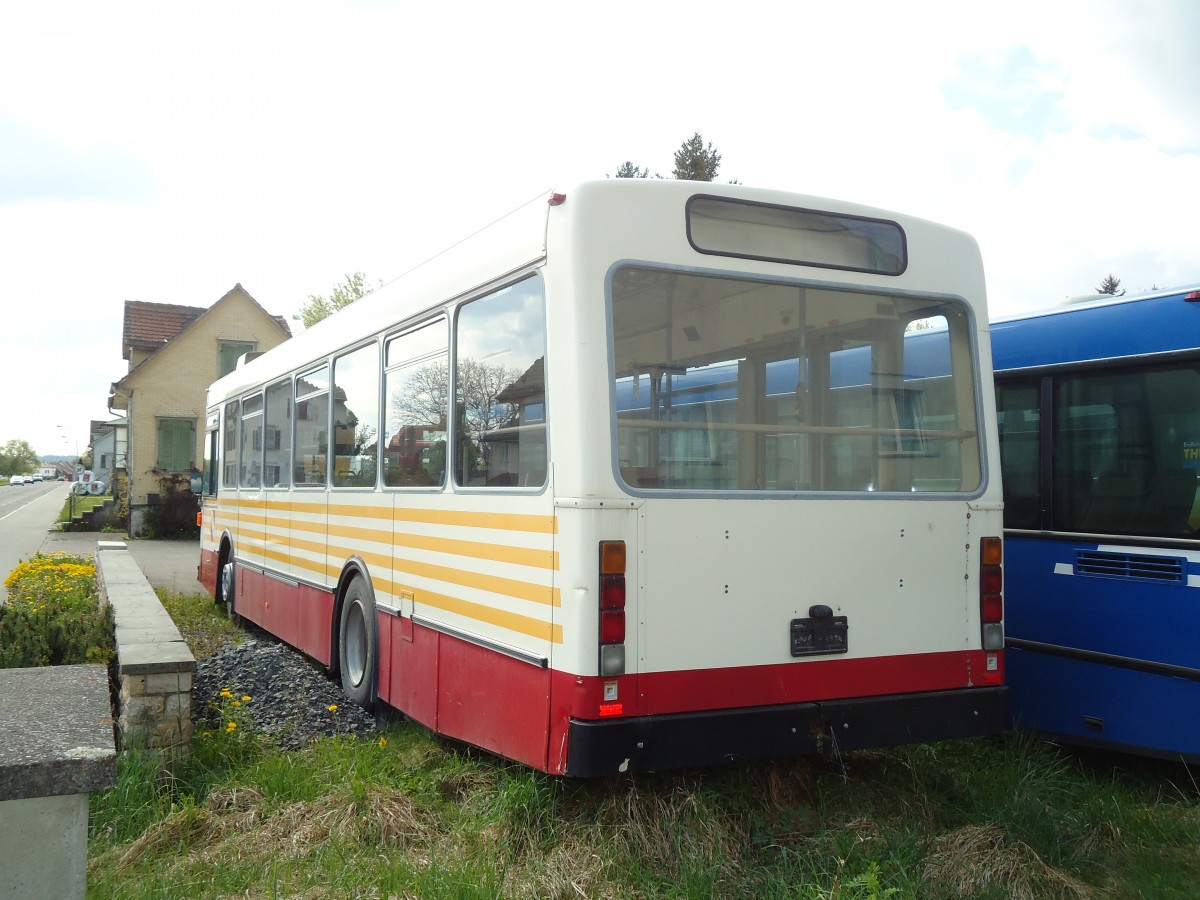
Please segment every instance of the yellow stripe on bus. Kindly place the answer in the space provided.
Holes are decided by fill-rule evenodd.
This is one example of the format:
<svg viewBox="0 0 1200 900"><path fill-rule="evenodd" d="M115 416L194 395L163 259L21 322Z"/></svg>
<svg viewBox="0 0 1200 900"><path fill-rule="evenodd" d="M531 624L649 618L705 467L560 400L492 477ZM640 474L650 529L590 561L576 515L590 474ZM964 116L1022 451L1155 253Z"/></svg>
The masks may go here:
<svg viewBox="0 0 1200 900"><path fill-rule="evenodd" d="M395 559L385 554L359 548L344 548L330 545L328 549L339 560L355 555L372 567L424 577L433 580L489 592L512 598L555 607L561 606L561 595L558 589L545 585L404 559ZM342 570L341 564L330 566L325 559L315 560L267 549L262 532L241 530L238 539L251 544L251 553L299 567L328 579L339 577ZM292 540L290 550L304 550L322 557L327 555L326 545L321 542Z"/></svg>
<svg viewBox="0 0 1200 900"><path fill-rule="evenodd" d="M404 534L393 534L389 531L333 525L316 522L293 522L289 524L292 532L301 531L314 534L327 534L331 537L356 539L470 558L522 565L534 568L557 571L559 564L558 554L552 550L468 541L451 538Z"/></svg>
<svg viewBox="0 0 1200 900"><path fill-rule="evenodd" d="M416 603L438 609L556 644L563 644L562 625L498 609L474 602L432 592L404 584L382 582L394 596L403 591L412 592Z"/></svg>
<svg viewBox="0 0 1200 900"><path fill-rule="evenodd" d="M388 544L470 558L507 563L554 571L559 569L559 554L551 549L530 548L403 533L394 535L389 530L332 525L326 523L299 520L287 520L286 525L292 533L300 532ZM239 519L239 525L284 526L285 522L264 516L242 515ZM389 520L379 517L380 523L390 525Z"/></svg>
<svg viewBox="0 0 1200 900"><path fill-rule="evenodd" d="M496 593L541 604L557 607L561 605L559 589L506 578L403 559L396 559L392 566L394 570L439 581Z"/></svg>
<svg viewBox="0 0 1200 900"><path fill-rule="evenodd" d="M369 505L328 503L310 503L298 501L252 500L228 499L227 503L232 507L243 509L277 510L284 513L328 515L402 521L426 524L434 524L547 534L557 534L557 516L541 515L395 507L388 505Z"/></svg>

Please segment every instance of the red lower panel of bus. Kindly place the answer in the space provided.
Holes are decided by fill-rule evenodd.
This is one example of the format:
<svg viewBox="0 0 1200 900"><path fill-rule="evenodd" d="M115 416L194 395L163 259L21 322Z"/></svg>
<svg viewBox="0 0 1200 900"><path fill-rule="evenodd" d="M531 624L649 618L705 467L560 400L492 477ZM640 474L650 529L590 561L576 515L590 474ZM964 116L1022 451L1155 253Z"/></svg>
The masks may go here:
<svg viewBox="0 0 1200 900"><path fill-rule="evenodd" d="M974 685L995 685L1003 683L1002 656L996 653L992 671L988 671L984 651L934 653L853 659L836 658L770 666L649 673L638 677L640 698L635 707L635 714L648 715L838 698L861 697L962 688Z"/></svg>
<svg viewBox="0 0 1200 900"><path fill-rule="evenodd" d="M198 578L202 585L215 597L218 565L218 557L216 551L201 550Z"/></svg>
<svg viewBox="0 0 1200 900"><path fill-rule="evenodd" d="M242 616L327 666L331 664L331 645L333 597L330 592L312 586L282 581L265 575L258 571L239 568L235 580L236 590L235 611Z"/></svg>
<svg viewBox="0 0 1200 900"><path fill-rule="evenodd" d="M550 671L428 628L414 627L409 619L383 614L379 615L379 640L381 663L379 690L380 699L431 729L543 770L546 766L550 700Z"/></svg>

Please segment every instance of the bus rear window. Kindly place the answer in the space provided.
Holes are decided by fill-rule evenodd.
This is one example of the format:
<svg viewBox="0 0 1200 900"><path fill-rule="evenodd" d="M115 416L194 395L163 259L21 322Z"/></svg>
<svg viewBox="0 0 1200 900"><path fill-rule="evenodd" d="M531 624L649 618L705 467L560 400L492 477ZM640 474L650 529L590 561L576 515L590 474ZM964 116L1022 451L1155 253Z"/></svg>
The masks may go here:
<svg viewBox="0 0 1200 900"><path fill-rule="evenodd" d="M615 272L611 287L617 470L628 488L710 492L971 493L981 489L982 458L976 414L979 395L967 312L962 304L937 298L880 294L630 267Z"/></svg>
<svg viewBox="0 0 1200 900"><path fill-rule="evenodd" d="M690 243L700 253L898 276L907 266L905 235L901 226L891 221L699 195L691 199L687 206L687 229Z"/></svg>

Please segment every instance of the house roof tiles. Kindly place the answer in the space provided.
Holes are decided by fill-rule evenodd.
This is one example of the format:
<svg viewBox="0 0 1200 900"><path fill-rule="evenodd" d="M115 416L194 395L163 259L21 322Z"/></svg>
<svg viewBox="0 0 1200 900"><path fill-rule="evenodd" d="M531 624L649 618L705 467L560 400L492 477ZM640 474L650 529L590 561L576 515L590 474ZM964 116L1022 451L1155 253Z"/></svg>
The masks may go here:
<svg viewBox="0 0 1200 900"><path fill-rule="evenodd" d="M140 301L126 301L124 311L123 336L122 350L124 359L130 359L133 348L154 352L178 335L194 321L207 312L207 308ZM285 317L273 315L269 316L285 335L291 336L290 328ZM233 289L244 291L239 282Z"/></svg>
<svg viewBox="0 0 1200 900"><path fill-rule="evenodd" d="M131 348L156 350L176 336L193 321L207 311L203 308L128 300L125 304L123 334L123 357L129 360Z"/></svg>

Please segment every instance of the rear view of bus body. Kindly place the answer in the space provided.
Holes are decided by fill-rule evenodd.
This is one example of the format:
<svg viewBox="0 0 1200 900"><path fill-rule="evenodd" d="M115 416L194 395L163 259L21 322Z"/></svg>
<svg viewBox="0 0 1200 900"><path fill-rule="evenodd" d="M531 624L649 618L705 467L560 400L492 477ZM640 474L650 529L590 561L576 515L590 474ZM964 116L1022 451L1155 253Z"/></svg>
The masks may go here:
<svg viewBox="0 0 1200 900"><path fill-rule="evenodd" d="M386 704L442 733L550 772L591 777L994 733L1006 723L999 483L982 270L975 241L951 228L853 205L738 186L621 180L586 183L546 197L222 379L211 388L201 571L216 592L231 584L235 609L332 668L355 699Z"/></svg>

